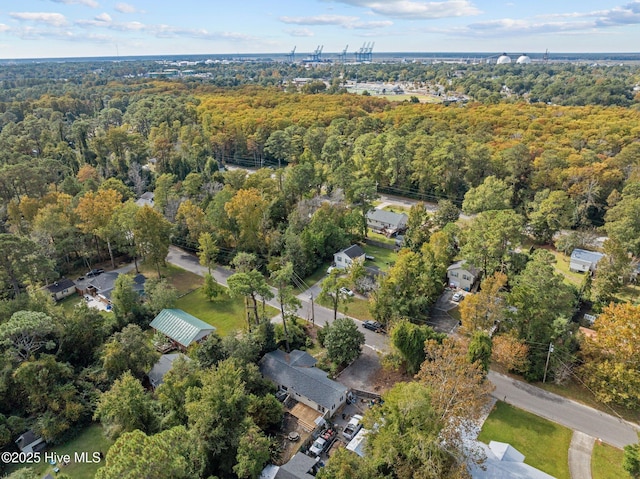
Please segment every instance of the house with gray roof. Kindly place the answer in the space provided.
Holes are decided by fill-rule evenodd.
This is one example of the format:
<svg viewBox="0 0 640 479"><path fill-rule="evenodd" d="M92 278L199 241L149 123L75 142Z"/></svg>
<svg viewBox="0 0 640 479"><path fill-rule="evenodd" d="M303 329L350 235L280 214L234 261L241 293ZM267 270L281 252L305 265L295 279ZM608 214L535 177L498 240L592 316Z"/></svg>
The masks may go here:
<svg viewBox="0 0 640 479"><path fill-rule="evenodd" d="M27 430L16 439L15 442L16 445L21 452L27 453L40 452L46 448L46 443L43 438L35 434L35 432L31 430Z"/></svg>
<svg viewBox="0 0 640 479"><path fill-rule="evenodd" d="M65 278L60 278L60 279L51 284L44 287L43 289L47 291L52 296L54 300L58 301L63 299L77 292L76 291L75 282L69 279Z"/></svg>
<svg viewBox="0 0 640 479"><path fill-rule="evenodd" d="M367 218L367 225L371 230L382 232L390 236L396 233L404 231L407 225L408 217L405 213L396 213L394 212L376 208L369 211L366 216Z"/></svg>
<svg viewBox="0 0 640 479"><path fill-rule="evenodd" d="M348 388L339 383L328 378L326 373L315 366L317 360L304 351L295 350L288 354L278 349L265 355L260 362L260 370L263 376L277 385L279 389L287 391L290 397L321 413L325 417L332 417L341 406L345 404L348 392Z"/></svg>
<svg viewBox="0 0 640 479"><path fill-rule="evenodd" d="M572 253L570 260L570 270L576 272L593 272L596 270L597 264L605 255L602 253L575 248Z"/></svg>
<svg viewBox="0 0 640 479"><path fill-rule="evenodd" d="M298 452L285 464L281 466L269 465L263 470L260 476L260 479L314 479L318 468L319 467L317 458L312 458L300 452Z"/></svg>
<svg viewBox="0 0 640 479"><path fill-rule="evenodd" d="M191 315L180 309L164 309L158 314L150 324L153 329L163 334L179 348L185 350L192 344L199 342L215 331L215 327Z"/></svg>
<svg viewBox="0 0 640 479"><path fill-rule="evenodd" d="M491 441L488 445L478 442L477 444L482 450L487 459L480 464L473 463L469 464L469 469L472 479L555 479L554 477L539 470L523 462L525 456L510 445L506 443Z"/></svg>
<svg viewBox="0 0 640 479"><path fill-rule="evenodd" d="M115 286L115 281L121 273L114 271L108 271L93 278L78 282L77 287L81 294L89 294L99 299L106 304L110 304L112 292ZM144 294L144 285L146 281L146 277L142 274L138 273L133 278L133 290L141 295Z"/></svg>
<svg viewBox="0 0 640 479"><path fill-rule="evenodd" d="M365 260L365 251L358 245L352 245L334 254L334 263L336 268L346 269L350 267L354 262L358 262L363 263Z"/></svg>
<svg viewBox="0 0 640 479"><path fill-rule="evenodd" d="M172 369L174 363L178 358L182 358L186 361L192 361L189 357L181 353L172 353L170 354L163 354L154 365L147 375L151 385L154 390L163 383L164 376Z"/></svg>
<svg viewBox="0 0 640 479"><path fill-rule="evenodd" d="M135 204L141 207L148 206L152 208L154 207L154 193L152 192L148 192L148 191L144 193L136 200Z"/></svg>

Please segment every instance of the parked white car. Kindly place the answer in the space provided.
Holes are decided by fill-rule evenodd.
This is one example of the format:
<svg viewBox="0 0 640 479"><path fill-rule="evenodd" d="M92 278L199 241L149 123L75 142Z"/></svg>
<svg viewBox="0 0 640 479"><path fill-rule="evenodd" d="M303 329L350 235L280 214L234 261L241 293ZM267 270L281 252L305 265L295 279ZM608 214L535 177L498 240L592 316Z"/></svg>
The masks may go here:
<svg viewBox="0 0 640 479"><path fill-rule="evenodd" d="M352 416L352 417L348 423L345 427L342 433L347 440L351 440L358 432L362 426L361 422L363 417L357 414Z"/></svg>
<svg viewBox="0 0 640 479"><path fill-rule="evenodd" d="M456 292L452 297L452 300L455 302L459 302L464 299L464 295L460 292Z"/></svg>
<svg viewBox="0 0 640 479"><path fill-rule="evenodd" d="M342 294L351 297L355 296L354 295L353 290L352 292L349 288L343 287L338 291Z"/></svg>

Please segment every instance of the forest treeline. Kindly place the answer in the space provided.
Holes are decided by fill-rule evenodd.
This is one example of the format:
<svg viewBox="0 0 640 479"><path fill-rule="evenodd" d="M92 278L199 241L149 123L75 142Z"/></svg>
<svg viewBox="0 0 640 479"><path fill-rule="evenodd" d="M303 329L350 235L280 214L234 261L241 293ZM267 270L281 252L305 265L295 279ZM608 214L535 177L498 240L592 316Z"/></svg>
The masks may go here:
<svg viewBox="0 0 640 479"><path fill-rule="evenodd" d="M155 439L176 453L172 467L203 477L256 477L265 461L278 457L266 435L276 431L283 411L254 365L262 354L277 347L272 324L258 317L258 300L272 294L264 277L269 274L280 292L312 274L336 252L368 237L366 217L381 191L439 202L438 212L429 213L420 202L408 211L408 230L395 264L363 286L363 270L329 275L320 294L335 299L334 316L342 300L339 291L347 286L369 295L371 316L390 328L397 360L428 383L432 374L424 346L429 339L435 358L460 350L425 327L431 307L446 285L446 269L455 258L467 261L483 274L482 291L461 303L462 332L470 334L475 349L449 362L473 367L481 384L492 354L531 381L547 375L547 345L553 343L557 352L548 368L549 380L580 373L602 401L634 409L640 407L636 341L625 351L610 346L632 339L638 306L609 304L623 285L631 280L633 261L640 257L640 111L629 106L562 106L500 98L497 103L441 104L395 103L379 97L348 94L336 82L317 95L294 91L289 84L224 88L198 81L158 81L137 77L105 81L97 72L83 71L85 77L10 85L14 96L0 96L0 276L2 300L0 304L0 428L3 444L30 425L52 442L65 440L77 427L99 419L113 437L136 429L143 431L121 437L162 456ZM256 329L237 336L214 337L193 355L194 363L182 363L155 399L144 393L140 380L157 358L145 329L152 317L176 299L164 280L149 283L143 305L122 276L109 320L84 305L69 312L55 307L37 287L64 275L86 271L103 261L115 269L116 257L146 260L158 274L172 242L194 249L209 272L216 263L232 263L237 272L229 283L231 293L246 298L255 315ZM597 276L578 287L567 285L554 267L551 253L534 249L552 242L565 253L586 243L584 230L609 236ZM600 342L580 344L573 319L578 305L591 299L601 313ZM384 466L360 463L361 477L391 474L397 457ZM439 415L437 401L420 385L412 397L433 402L433 409L413 409ZM127 447L117 446L113 455L124 453L107 477L121 477L116 467L128 465ZM146 192L154 192L153 208L133 203ZM450 471L462 465L445 454L439 466ZM392 434L376 446L380 452L397 438ZM210 276L203 289L218 295ZM186 433L196 449L182 450ZM466 223L455 224L461 209L469 217ZM450 421L443 416L432 424L442 427ZM124 416L121 405L139 412ZM253 167L252 174L232 166ZM495 338L487 333L499 325Z"/></svg>

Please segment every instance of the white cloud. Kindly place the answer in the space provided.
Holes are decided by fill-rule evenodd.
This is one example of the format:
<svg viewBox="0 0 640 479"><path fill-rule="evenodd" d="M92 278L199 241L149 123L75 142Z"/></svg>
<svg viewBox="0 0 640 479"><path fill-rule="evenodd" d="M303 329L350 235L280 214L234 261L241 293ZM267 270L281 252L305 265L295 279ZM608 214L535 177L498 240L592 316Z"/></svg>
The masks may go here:
<svg viewBox="0 0 640 479"><path fill-rule="evenodd" d="M345 28L354 29L375 29L387 27L393 25L393 22L388 20L383 20L381 21L355 22L351 24L344 25Z"/></svg>
<svg viewBox="0 0 640 479"><path fill-rule="evenodd" d="M324 1L337 2L370 9L373 13L391 18L406 19L432 19L452 17L459 17L477 15L483 13L468 0L419 1L411 0L389 0L385 1L365 0L326 0Z"/></svg>
<svg viewBox="0 0 640 479"><path fill-rule="evenodd" d="M107 22L107 23L112 21L112 20L111 16L107 13L102 13L98 15L95 18L96 21Z"/></svg>
<svg viewBox="0 0 640 479"><path fill-rule="evenodd" d="M279 17L279 20L287 24L310 25L343 25L354 22L359 20L358 17L334 15L316 15L318 16L296 17L291 17L285 16Z"/></svg>
<svg viewBox="0 0 640 479"><path fill-rule="evenodd" d="M286 29L285 32L294 37L310 37L314 36L314 33L310 30L306 28L302 28L300 29Z"/></svg>
<svg viewBox="0 0 640 479"><path fill-rule="evenodd" d="M346 29L375 29L387 27L393 25L393 22L387 20L379 21L361 21L358 17L352 16L330 15L316 15L318 16L296 17L283 16L278 18L282 22L288 24L323 26L331 25L335 26L339 26Z"/></svg>
<svg viewBox="0 0 640 479"><path fill-rule="evenodd" d="M594 34L608 28L640 24L640 0L636 0L625 5L606 10L583 12L573 12L539 16L534 18L516 19L507 18L475 23L441 32L456 35L495 37L510 35L556 34Z"/></svg>
<svg viewBox="0 0 640 479"><path fill-rule="evenodd" d="M69 5L84 5L92 8L96 8L99 7L99 3L97 1L93 0L51 0L52 2L57 3Z"/></svg>
<svg viewBox="0 0 640 479"><path fill-rule="evenodd" d="M133 5L127 3L121 2L119 3L118 3L114 6L115 10L121 13L128 14L140 13L144 13L144 11L140 10L139 10Z"/></svg>
<svg viewBox="0 0 640 479"><path fill-rule="evenodd" d="M67 21L64 15L57 13L31 12L11 12L8 16L20 21L27 21L37 23L41 23L57 27L61 27L67 25Z"/></svg>
<svg viewBox="0 0 640 479"><path fill-rule="evenodd" d="M0 24L0 33L5 32L10 30L10 27L8 25L4 24Z"/></svg>

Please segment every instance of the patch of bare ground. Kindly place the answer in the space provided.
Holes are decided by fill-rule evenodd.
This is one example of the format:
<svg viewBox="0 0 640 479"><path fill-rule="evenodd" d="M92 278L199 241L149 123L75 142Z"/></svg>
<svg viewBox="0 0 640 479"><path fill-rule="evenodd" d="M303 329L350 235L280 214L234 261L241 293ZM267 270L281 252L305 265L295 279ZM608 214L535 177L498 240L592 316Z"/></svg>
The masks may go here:
<svg viewBox="0 0 640 479"><path fill-rule="evenodd" d="M278 436L282 450L279 461L275 465L282 465L286 463L297 453L300 448L309 438L311 434L303 429L299 424L297 419L288 412L284 415L282 431ZM299 434L299 439L296 441L289 440L289 433L296 432Z"/></svg>
<svg viewBox="0 0 640 479"><path fill-rule="evenodd" d="M371 378L371 384L372 392L382 395L392 388L396 383L403 382L407 382L412 380L413 376L409 374L402 368L397 370L390 367L381 367L375 372Z"/></svg>

